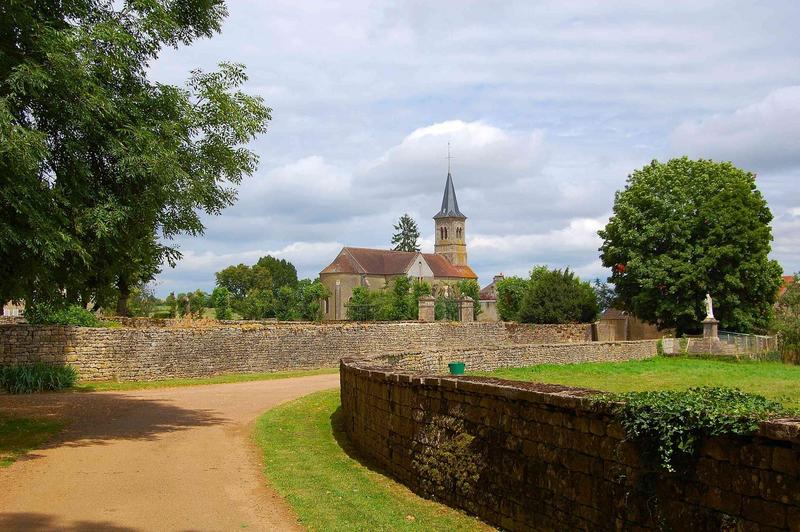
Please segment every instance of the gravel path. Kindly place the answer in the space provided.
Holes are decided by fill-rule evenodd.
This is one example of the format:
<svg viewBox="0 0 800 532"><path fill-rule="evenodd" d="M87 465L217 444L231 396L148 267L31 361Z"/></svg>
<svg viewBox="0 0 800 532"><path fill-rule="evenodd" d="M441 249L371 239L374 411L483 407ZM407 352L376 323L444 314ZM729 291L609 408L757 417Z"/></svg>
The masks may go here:
<svg viewBox="0 0 800 532"><path fill-rule="evenodd" d="M296 517L284 500L266 486L259 457L250 438L253 420L261 413L277 404L317 391L338 386L338 374L277 380L122 392L44 394L28 396L0 395L0 410L19 415L56 416L71 421L66 430L46 448L34 451L0 472L0 530L112 530L297 530Z"/></svg>

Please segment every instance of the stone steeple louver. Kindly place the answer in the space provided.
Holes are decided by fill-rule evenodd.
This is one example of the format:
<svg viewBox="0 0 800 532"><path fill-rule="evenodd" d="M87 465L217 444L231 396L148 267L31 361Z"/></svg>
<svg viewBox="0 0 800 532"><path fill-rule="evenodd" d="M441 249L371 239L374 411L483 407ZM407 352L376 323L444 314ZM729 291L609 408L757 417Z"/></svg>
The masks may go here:
<svg viewBox="0 0 800 532"><path fill-rule="evenodd" d="M433 219L450 218L455 218L466 219L466 216L461 213L459 209L451 173L448 172L445 189L440 212L435 215Z"/></svg>

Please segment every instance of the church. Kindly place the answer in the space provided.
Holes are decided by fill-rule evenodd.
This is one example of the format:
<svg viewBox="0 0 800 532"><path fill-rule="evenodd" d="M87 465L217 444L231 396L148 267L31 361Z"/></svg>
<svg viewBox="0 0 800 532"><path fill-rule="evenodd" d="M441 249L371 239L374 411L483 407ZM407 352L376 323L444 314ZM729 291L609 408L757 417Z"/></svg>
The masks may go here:
<svg viewBox="0 0 800 532"><path fill-rule="evenodd" d="M435 287L468 279L477 280L477 276L468 264L465 231L467 218L459 209L451 173L448 171L441 208L433 218L435 223L435 253L409 252L351 247L344 247L330 265L320 271L320 281L328 287L331 295L324 301L324 320L346 320L346 305L355 287L362 286L375 290L383 288L394 278L401 275L425 281Z"/></svg>

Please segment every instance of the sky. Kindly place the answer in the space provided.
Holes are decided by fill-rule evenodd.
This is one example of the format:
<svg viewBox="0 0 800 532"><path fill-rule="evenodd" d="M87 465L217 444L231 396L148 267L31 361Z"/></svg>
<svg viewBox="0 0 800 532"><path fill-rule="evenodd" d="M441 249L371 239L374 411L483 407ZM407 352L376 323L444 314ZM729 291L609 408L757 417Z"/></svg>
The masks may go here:
<svg viewBox="0 0 800 532"><path fill-rule="evenodd" d="M800 2L674 1L667 2L555 1L530 2L452 1L364 2L231 0L221 34L163 54L150 68L153 79L183 86L192 69L214 70L220 61L243 62L250 77L243 90L260 95L273 111L268 131L249 146L260 158L259 169L240 184L238 202L218 216L204 217L205 235L175 239L184 256L175 269L166 266L155 282L156 294L214 288L214 273L231 264L251 264L266 254L293 261L301 277L315 278L344 245L388 249L396 220L406 212L420 225L422 251L433 251L433 216L439 209L447 172L447 144L452 144L452 173L461 210L468 218L466 229L469 261L484 286L495 274L524 275L536 264L571 268L586 279L608 277L599 260L597 231L609 220L615 191L624 187L628 174L649 162L684 155L730 161L753 173L773 212L773 256L788 273L800 270L800 43Z"/></svg>

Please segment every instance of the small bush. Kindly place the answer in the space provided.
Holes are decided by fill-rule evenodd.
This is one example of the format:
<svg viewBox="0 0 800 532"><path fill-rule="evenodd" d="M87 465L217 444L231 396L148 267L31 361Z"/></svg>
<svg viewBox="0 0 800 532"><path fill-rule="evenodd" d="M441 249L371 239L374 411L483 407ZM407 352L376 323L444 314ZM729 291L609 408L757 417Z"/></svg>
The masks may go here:
<svg viewBox="0 0 800 532"><path fill-rule="evenodd" d="M645 453L657 457L660 466L668 471L674 471L674 459L680 455L692 455L695 451L698 440L704 436L737 435L751 434L758 429L758 422L791 413L780 404L758 395L746 393L734 388L714 387L699 387L681 391L652 391L602 395L597 400L617 403L614 409L626 431L627 436L643 444Z"/></svg>
<svg viewBox="0 0 800 532"><path fill-rule="evenodd" d="M75 305L60 307L44 303L31 304L25 311L25 318L30 324L45 325L67 325L89 327L98 327L103 324L94 313L82 307Z"/></svg>
<svg viewBox="0 0 800 532"><path fill-rule="evenodd" d="M0 368L0 387L12 394L18 394L60 390L70 388L76 383L78 374L75 368L69 365L46 364L41 362L28 365L21 364L8 366Z"/></svg>

